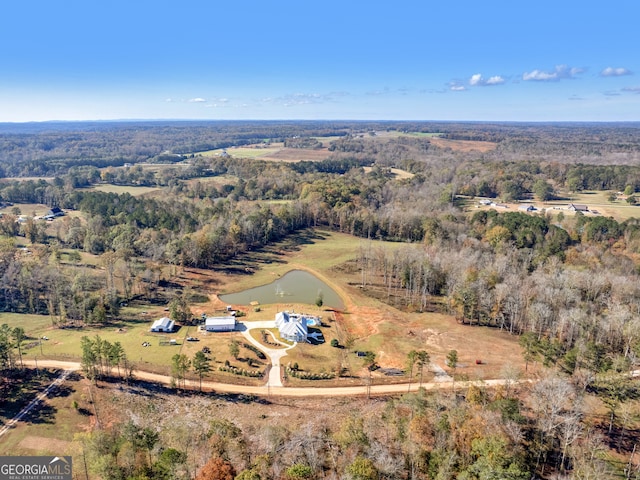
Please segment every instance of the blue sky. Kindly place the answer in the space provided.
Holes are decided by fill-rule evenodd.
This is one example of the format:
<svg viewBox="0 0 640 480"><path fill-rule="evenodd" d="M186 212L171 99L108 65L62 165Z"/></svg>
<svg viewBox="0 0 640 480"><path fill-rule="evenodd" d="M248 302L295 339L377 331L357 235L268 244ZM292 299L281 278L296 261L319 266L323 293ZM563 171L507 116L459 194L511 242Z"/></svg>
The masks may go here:
<svg viewBox="0 0 640 480"><path fill-rule="evenodd" d="M640 4L635 0L601 2L553 1L519 2L498 0L445 2L415 1L394 2L304 1L182 1L112 0L104 2L68 0L24 0L3 4L0 57L0 122L61 120L157 119L323 119L525 121L640 121L640 36L637 26Z"/></svg>

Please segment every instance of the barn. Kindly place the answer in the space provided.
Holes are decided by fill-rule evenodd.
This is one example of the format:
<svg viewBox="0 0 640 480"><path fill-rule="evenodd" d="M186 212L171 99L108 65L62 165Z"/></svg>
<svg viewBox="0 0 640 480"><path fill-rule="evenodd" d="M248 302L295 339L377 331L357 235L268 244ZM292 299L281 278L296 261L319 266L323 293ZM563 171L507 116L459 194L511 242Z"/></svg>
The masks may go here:
<svg viewBox="0 0 640 480"><path fill-rule="evenodd" d="M153 332L172 332L175 326L175 322L167 317L163 317L153 322L150 330Z"/></svg>
<svg viewBox="0 0 640 480"><path fill-rule="evenodd" d="M235 330L236 324L236 318L233 316L225 316L223 317L207 317L205 321L205 330L211 332L220 332L231 331Z"/></svg>

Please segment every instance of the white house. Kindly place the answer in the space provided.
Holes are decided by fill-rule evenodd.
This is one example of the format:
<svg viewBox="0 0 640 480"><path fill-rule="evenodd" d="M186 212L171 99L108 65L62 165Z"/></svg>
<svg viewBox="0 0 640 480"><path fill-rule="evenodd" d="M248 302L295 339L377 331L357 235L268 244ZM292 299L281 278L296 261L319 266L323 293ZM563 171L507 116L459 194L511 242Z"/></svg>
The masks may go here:
<svg viewBox="0 0 640 480"><path fill-rule="evenodd" d="M231 331L235 330L236 324L236 318L233 316L225 316L223 317L207 317L205 321L205 330L211 332L218 332Z"/></svg>
<svg viewBox="0 0 640 480"><path fill-rule="evenodd" d="M151 329L152 332L172 332L175 326L175 322L167 317L164 317L157 320L152 324Z"/></svg>
<svg viewBox="0 0 640 480"><path fill-rule="evenodd" d="M307 320L305 316L294 314L290 314L287 312L278 312L275 317L275 324L279 331L280 336L284 339L296 342L302 342L307 340L308 332Z"/></svg>

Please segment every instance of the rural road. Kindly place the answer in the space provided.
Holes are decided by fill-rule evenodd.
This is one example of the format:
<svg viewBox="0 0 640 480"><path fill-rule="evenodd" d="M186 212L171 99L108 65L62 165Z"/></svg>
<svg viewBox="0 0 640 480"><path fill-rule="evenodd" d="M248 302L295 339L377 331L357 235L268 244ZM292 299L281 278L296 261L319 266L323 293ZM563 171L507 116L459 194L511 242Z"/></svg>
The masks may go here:
<svg viewBox="0 0 640 480"><path fill-rule="evenodd" d="M229 393L250 394L264 396L310 397L315 396L348 396L367 395L367 385L342 387L276 387L269 384L262 386L249 386L203 381L202 385L203 391L213 391L217 393ZM458 382L454 384L448 382L435 382L423 383L422 387L428 390L445 389L450 388L462 389L467 388L471 385L497 386L516 382L512 380L500 379ZM417 381L410 384L406 383L400 384L372 385L369 392L371 396L407 393L409 391L417 392L419 385ZM134 369L133 374L134 379L144 380L159 384L170 385L170 377ZM67 362L51 360L39 360L38 365L42 368L57 368L67 370L81 370L80 362ZM194 390L198 390L200 383L196 380L187 380L186 385ZM34 365L34 362L25 360L25 365Z"/></svg>
<svg viewBox="0 0 640 480"><path fill-rule="evenodd" d="M75 365L70 368L64 370L44 391L39 394L12 419L4 426L0 430L0 438L11 429L16 423L22 419L42 401L46 398L51 391L63 383L72 372L77 369ZM55 367L58 368L65 368L63 367Z"/></svg>

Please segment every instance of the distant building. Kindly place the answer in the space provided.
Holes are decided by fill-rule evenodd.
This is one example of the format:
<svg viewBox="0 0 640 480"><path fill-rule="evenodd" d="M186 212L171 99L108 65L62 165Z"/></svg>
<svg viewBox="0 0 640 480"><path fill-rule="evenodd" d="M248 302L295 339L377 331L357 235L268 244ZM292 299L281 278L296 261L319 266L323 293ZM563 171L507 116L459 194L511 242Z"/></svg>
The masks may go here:
<svg viewBox="0 0 640 480"><path fill-rule="evenodd" d="M153 332L163 332L167 333L173 331L175 324L175 322L167 317L163 317L155 321L152 325L150 330Z"/></svg>
<svg viewBox="0 0 640 480"><path fill-rule="evenodd" d="M231 331L235 330L236 324L236 318L233 316L225 316L223 317L207 317L205 321L205 330L209 332L218 332Z"/></svg>
<svg viewBox="0 0 640 480"><path fill-rule="evenodd" d="M568 207L569 211L580 212L588 212L589 210L588 206L587 205L575 204L570 203Z"/></svg>
<svg viewBox="0 0 640 480"><path fill-rule="evenodd" d="M307 318L305 316L297 314L291 314L288 312L278 312L275 317L275 324L279 331L280 336L284 339L295 342L302 342L307 340L308 332Z"/></svg>
<svg viewBox="0 0 640 480"><path fill-rule="evenodd" d="M529 204L523 204L518 207L518 210L526 212L531 212L536 210L536 209L533 205Z"/></svg>
<svg viewBox="0 0 640 480"><path fill-rule="evenodd" d="M43 218L46 220L51 220L57 217L64 216L64 212L58 207L52 207Z"/></svg>

